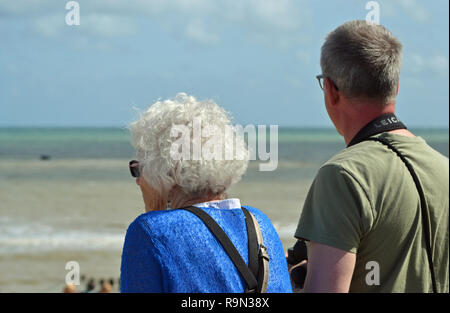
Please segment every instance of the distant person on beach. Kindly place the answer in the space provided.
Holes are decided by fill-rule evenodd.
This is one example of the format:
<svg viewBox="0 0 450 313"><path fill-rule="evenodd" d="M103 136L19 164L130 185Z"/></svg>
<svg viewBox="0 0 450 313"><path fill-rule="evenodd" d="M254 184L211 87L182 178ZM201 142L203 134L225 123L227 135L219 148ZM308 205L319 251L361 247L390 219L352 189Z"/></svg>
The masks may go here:
<svg viewBox="0 0 450 313"><path fill-rule="evenodd" d="M77 289L75 285L73 284L66 284L63 290L64 293L77 293Z"/></svg>
<svg viewBox="0 0 450 313"><path fill-rule="evenodd" d="M137 149L137 160L130 162L131 168L142 192L146 212L135 219L128 228L123 248L120 283L121 292L177 292L240 293L257 290L254 284L258 271L258 266L250 268L252 275L248 275L249 254L263 257L262 262L269 259L267 292L292 292L286 261L279 237L267 216L256 208L246 206L242 209L240 199L227 197L226 192L229 187L239 181L247 169L248 156L243 137L235 136L234 147L244 153L240 157L224 158L206 158L205 153L207 147L224 151L229 148L224 137L236 134L224 132L232 129L229 115L213 101L200 101L181 92L173 99L155 102L136 122L131 124L132 145ZM215 235L197 215L185 208L195 207L215 221L235 248L234 256L243 263L233 261ZM252 213L260 227L264 244L259 250L249 249L250 241L247 232L256 229L246 225L252 221ZM179 151L182 146L187 143L187 151ZM195 154L200 145L201 156Z"/></svg>
<svg viewBox="0 0 450 313"><path fill-rule="evenodd" d="M99 293L111 293L113 288L112 284L108 281L106 281L102 280L100 283L101 287L100 288Z"/></svg>
<svg viewBox="0 0 450 313"><path fill-rule="evenodd" d="M402 45L385 27L360 21L351 21L340 26L328 35L321 49L321 64L322 74L317 77L324 94L324 101L329 116L339 134L344 137L347 147L321 167L307 195L295 235L297 239L309 241L307 271L304 292L449 292L449 160L433 149L421 138L408 131L403 123L395 116L396 98L398 93L402 54Z"/></svg>
<svg viewBox="0 0 450 313"><path fill-rule="evenodd" d="M85 293L90 293L94 292L95 288L95 281L92 277L88 282L86 286L86 287Z"/></svg>

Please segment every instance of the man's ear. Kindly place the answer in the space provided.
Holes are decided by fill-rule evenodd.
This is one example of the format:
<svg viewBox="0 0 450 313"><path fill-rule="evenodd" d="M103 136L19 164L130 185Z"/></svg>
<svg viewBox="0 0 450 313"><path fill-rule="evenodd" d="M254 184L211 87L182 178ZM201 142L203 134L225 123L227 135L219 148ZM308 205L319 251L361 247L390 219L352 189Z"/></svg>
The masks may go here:
<svg viewBox="0 0 450 313"><path fill-rule="evenodd" d="M399 89L399 80L397 84L396 95L398 95Z"/></svg>
<svg viewBox="0 0 450 313"><path fill-rule="evenodd" d="M328 77L326 78L325 79L325 89L328 94L330 102L331 105L335 105L339 103L340 98L340 94L336 87L331 81Z"/></svg>

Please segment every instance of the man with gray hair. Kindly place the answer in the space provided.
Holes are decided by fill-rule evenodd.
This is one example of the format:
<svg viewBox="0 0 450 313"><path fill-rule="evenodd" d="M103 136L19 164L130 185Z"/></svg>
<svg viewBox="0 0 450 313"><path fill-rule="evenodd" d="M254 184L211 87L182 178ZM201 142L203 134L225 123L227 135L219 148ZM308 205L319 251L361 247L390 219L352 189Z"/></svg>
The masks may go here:
<svg viewBox="0 0 450 313"><path fill-rule="evenodd" d="M344 137L347 147L321 167L308 193L295 235L296 239L308 241L308 254L307 273L304 288L304 292L449 292L449 159L428 146L423 139L412 134L394 114L398 90L401 65L402 45L386 28L363 21L351 21L342 25L330 33L322 47L321 56L322 74L317 77L324 94L324 102L330 118L338 132Z"/></svg>

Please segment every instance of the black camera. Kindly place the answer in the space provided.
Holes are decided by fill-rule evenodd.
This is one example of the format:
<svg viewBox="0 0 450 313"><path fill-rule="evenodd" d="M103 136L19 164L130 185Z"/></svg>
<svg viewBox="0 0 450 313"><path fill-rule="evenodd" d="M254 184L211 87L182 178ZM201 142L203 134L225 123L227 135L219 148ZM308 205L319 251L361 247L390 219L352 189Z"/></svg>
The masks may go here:
<svg viewBox="0 0 450 313"><path fill-rule="evenodd" d="M288 265L293 266L298 264L303 261L308 259L307 250L307 246L303 240L298 240L294 246L288 249L288 253L287 260ZM307 270L306 266L299 266L292 269L290 274L295 288L303 288L306 276Z"/></svg>

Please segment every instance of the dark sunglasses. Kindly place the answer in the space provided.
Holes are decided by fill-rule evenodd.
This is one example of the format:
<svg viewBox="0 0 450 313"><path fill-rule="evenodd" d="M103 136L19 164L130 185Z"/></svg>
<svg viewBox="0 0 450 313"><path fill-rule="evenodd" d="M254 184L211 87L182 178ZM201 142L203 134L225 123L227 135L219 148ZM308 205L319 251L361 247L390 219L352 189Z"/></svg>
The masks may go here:
<svg viewBox="0 0 450 313"><path fill-rule="evenodd" d="M130 171L132 177L136 177L134 178L140 177L140 170L139 161L135 160L131 160L129 163L129 167Z"/></svg>

